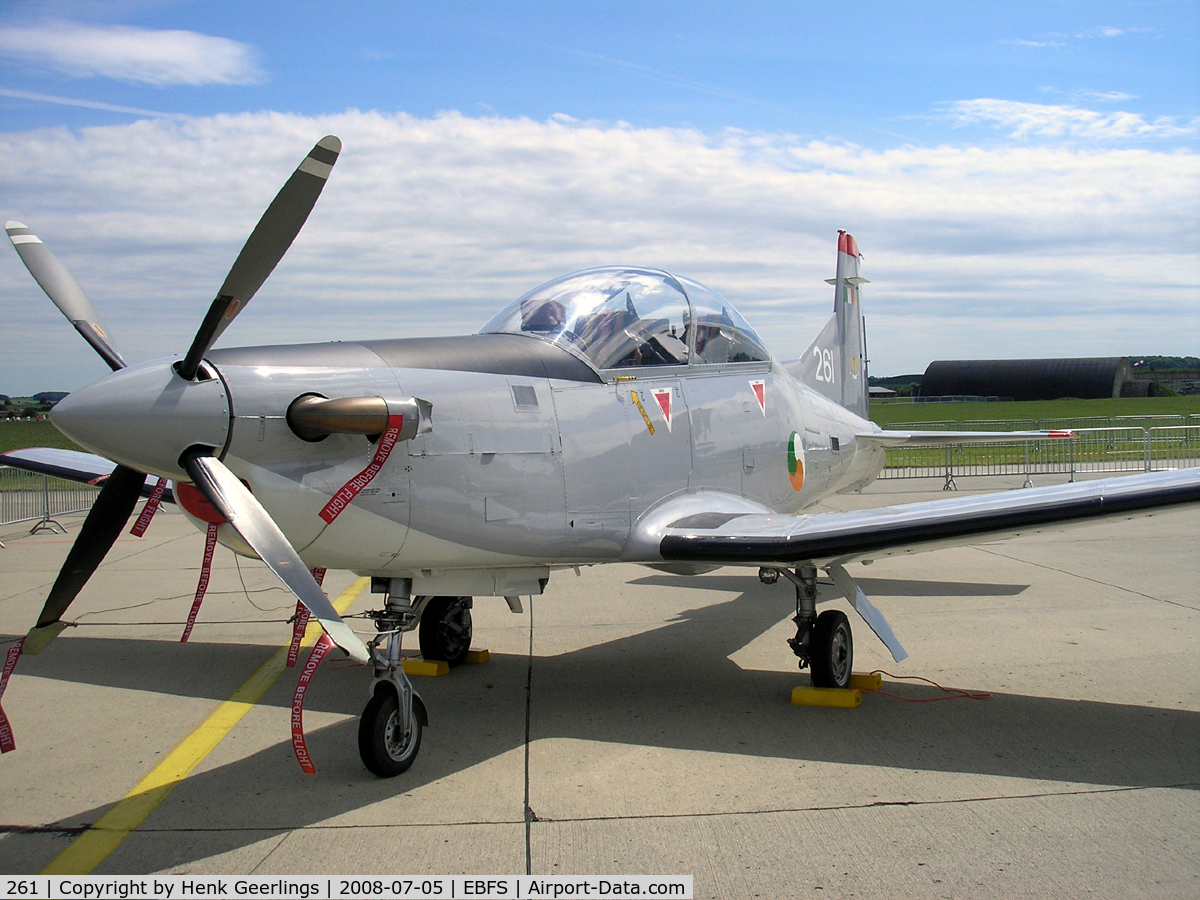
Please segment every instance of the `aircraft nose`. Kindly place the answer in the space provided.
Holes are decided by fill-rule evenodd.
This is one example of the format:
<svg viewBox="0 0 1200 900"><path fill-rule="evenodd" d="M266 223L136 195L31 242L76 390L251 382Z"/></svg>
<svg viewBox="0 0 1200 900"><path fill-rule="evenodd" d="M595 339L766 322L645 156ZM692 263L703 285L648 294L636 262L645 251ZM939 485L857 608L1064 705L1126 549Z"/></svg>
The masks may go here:
<svg viewBox="0 0 1200 900"><path fill-rule="evenodd" d="M116 371L72 393L57 404L49 416L59 430L85 448L137 470L175 479L189 478L177 461L184 450L198 444L222 449L230 432L231 406L223 382L217 377L187 382L174 372L172 359L152 361Z"/></svg>

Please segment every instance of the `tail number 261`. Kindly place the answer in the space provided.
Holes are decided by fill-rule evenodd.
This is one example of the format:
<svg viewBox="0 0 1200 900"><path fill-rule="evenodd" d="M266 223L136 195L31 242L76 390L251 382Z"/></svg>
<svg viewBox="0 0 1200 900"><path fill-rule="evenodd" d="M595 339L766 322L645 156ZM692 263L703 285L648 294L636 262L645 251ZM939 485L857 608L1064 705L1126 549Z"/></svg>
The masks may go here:
<svg viewBox="0 0 1200 900"><path fill-rule="evenodd" d="M816 359L816 372L815 376L817 381L832 383L835 382L834 370L832 360L832 350L824 349L813 347L813 354Z"/></svg>

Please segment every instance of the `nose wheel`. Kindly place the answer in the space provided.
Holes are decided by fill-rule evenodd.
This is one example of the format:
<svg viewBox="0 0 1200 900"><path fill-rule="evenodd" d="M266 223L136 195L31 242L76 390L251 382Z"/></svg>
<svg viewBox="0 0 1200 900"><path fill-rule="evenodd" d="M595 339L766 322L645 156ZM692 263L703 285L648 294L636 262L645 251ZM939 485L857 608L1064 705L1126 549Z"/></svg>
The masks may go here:
<svg viewBox="0 0 1200 900"><path fill-rule="evenodd" d="M411 580L398 578L388 580L385 609L367 613L379 633L370 645L374 674L371 696L360 718L358 741L361 759L368 770L380 777L394 777L408 770L419 752L424 727L429 723L425 705L413 689L404 671L401 650L403 633L415 626L418 612L411 595Z"/></svg>
<svg viewBox="0 0 1200 900"><path fill-rule="evenodd" d="M394 777L408 770L419 752L425 719L424 709L419 699L414 697L413 708L408 717L401 714L396 691L389 685L380 685L373 697L369 700L361 716L358 737L360 756L368 770L380 777Z"/></svg>

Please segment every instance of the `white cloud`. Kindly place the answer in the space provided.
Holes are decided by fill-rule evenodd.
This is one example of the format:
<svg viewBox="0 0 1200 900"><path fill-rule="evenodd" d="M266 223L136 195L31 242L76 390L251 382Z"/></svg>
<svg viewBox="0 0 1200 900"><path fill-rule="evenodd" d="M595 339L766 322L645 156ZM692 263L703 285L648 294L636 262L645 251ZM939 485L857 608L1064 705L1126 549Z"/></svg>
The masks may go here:
<svg viewBox="0 0 1200 900"><path fill-rule="evenodd" d="M1119 28L1114 26L1098 26L1078 33L1074 36L1081 38L1112 38L1124 35L1155 33L1156 29L1145 26Z"/></svg>
<svg viewBox="0 0 1200 900"><path fill-rule="evenodd" d="M126 358L137 360L185 350L209 302L263 209L314 141L326 133L340 134L346 146L317 208L287 257L220 343L225 345L474 332L496 309L543 280L590 264L629 263L662 266L708 283L737 303L780 356L798 355L829 314L836 228L850 228L864 252L872 360L878 374L919 371L934 357L1193 353L1200 344L1200 160L1194 152L1056 147L903 147L881 152L778 135L719 134L578 122L564 116L546 122L448 114L432 119L352 111L314 118L272 113L149 121L99 128L0 134L0 216L26 222L57 253L96 303ZM0 296L5 298L5 329L0 344L0 392L74 388L106 371L26 274L15 253L0 251Z"/></svg>
<svg viewBox="0 0 1200 900"><path fill-rule="evenodd" d="M1011 39L1000 42L1016 46L1036 48L1057 48L1070 46L1072 42L1097 38L1113 38L1130 34L1151 32L1155 29L1147 27L1140 27L1120 28L1113 26L1099 26L1072 33L1052 32L1039 35L1032 39Z"/></svg>
<svg viewBox="0 0 1200 900"><path fill-rule="evenodd" d="M1138 95L1117 91L1109 91L1105 92L1095 91L1077 91L1073 95L1076 99L1110 103L1121 102L1138 99Z"/></svg>
<svg viewBox="0 0 1200 900"><path fill-rule="evenodd" d="M1066 41L1059 39L1047 38L1042 40L1019 39L1015 39L1002 42L1011 44L1015 46L1036 48L1057 47L1066 46Z"/></svg>
<svg viewBox="0 0 1200 900"><path fill-rule="evenodd" d="M125 81L162 85L244 84L260 80L261 74L254 65L252 48L229 39L180 30L150 30L126 26L90 26L67 22L52 22L40 25L0 27L0 56L24 61L76 76L99 76Z"/></svg>
<svg viewBox="0 0 1200 900"><path fill-rule="evenodd" d="M141 117L169 117L175 114L80 99L57 96L6 88L0 88L0 96L28 100L36 102L78 107L124 113Z"/></svg>
<svg viewBox="0 0 1200 900"><path fill-rule="evenodd" d="M946 115L957 124L992 124L1006 130L1015 138L1038 137L1064 137L1109 140L1113 139L1177 137L1196 134L1200 128L1198 120L1182 123L1174 117L1159 117L1150 122L1138 114L1120 111L1104 113L1075 106L1038 104L987 98L951 102L943 106Z"/></svg>

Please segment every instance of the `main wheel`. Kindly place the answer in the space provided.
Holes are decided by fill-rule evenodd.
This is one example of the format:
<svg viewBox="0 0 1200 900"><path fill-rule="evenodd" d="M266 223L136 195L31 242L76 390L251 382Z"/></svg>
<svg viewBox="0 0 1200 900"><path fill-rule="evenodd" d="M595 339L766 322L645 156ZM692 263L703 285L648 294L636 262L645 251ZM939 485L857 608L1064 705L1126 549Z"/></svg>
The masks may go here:
<svg viewBox="0 0 1200 900"><path fill-rule="evenodd" d="M817 687L848 688L851 679L853 660L853 643L851 629L846 615L839 610L827 610L818 616L812 628L809 644L809 649L812 686Z"/></svg>
<svg viewBox="0 0 1200 900"><path fill-rule="evenodd" d="M396 691L387 686L376 692L364 709L360 721L358 740L361 759L371 772L381 777L394 777L404 772L411 766L419 751L423 732L423 723L414 703L413 713L410 717L410 727L406 733L402 731Z"/></svg>
<svg viewBox="0 0 1200 900"><path fill-rule="evenodd" d="M427 660L441 660L454 667L464 662L470 649L473 633L471 611L472 597L435 596L429 601L422 613L419 628L419 644L422 656Z"/></svg>

